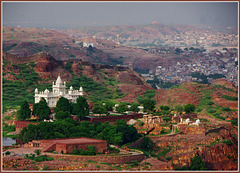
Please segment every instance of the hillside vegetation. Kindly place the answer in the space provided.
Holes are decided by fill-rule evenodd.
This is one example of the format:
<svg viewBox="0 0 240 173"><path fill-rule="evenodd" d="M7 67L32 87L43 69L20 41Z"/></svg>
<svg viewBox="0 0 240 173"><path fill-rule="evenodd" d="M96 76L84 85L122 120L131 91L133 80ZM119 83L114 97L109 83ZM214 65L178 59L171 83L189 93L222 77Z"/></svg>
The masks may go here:
<svg viewBox="0 0 240 173"><path fill-rule="evenodd" d="M117 102L117 99L122 98L128 94L123 92L119 89L119 85L133 85L135 89L144 87L150 89L150 88L139 74L126 67L119 67L104 65L95 65L81 60L77 61L72 60L70 61L57 61L48 54L41 53L31 57L32 61L19 61L18 57L7 54L3 55L3 108L18 106L25 100L31 103L34 103L34 91L36 87L41 91L47 89L51 90L51 83L56 80L59 74L68 87L73 86L75 90L82 86L87 98L92 102L109 100ZM128 77L128 81L120 76Z"/></svg>

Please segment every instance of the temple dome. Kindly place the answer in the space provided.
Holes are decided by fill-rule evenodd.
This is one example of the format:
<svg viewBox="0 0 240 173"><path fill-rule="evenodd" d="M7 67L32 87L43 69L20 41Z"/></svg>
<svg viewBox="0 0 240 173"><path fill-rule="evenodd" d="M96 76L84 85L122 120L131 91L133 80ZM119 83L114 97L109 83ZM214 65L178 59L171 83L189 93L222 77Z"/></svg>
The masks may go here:
<svg viewBox="0 0 240 173"><path fill-rule="evenodd" d="M61 77L59 75L56 81L56 86L58 84L62 84L63 83Z"/></svg>
<svg viewBox="0 0 240 173"><path fill-rule="evenodd" d="M81 86L79 91L82 92L83 92L83 88Z"/></svg>
<svg viewBox="0 0 240 173"><path fill-rule="evenodd" d="M49 93L49 90L47 89L45 89L44 93L47 94Z"/></svg>

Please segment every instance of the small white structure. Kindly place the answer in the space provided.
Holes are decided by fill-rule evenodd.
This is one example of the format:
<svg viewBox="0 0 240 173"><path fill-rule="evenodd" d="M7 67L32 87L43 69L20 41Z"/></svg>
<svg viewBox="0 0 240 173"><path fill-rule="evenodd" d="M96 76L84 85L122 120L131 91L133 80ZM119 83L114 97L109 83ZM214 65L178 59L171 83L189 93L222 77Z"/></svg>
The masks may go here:
<svg viewBox="0 0 240 173"><path fill-rule="evenodd" d="M94 44L92 43L87 42L83 42L83 47L87 47L91 46L94 47Z"/></svg>
<svg viewBox="0 0 240 173"><path fill-rule="evenodd" d="M190 119L188 117L186 120L186 123L190 123Z"/></svg>
<svg viewBox="0 0 240 173"><path fill-rule="evenodd" d="M139 113L143 113L143 111L144 107L142 106L138 106L139 110L140 108Z"/></svg>
<svg viewBox="0 0 240 173"><path fill-rule="evenodd" d="M37 88L35 90L35 103L37 103L42 99L40 98L44 98L48 104L49 107L55 107L59 98L61 97L65 97L66 98L71 102L76 103L76 101L79 96L83 96L83 88L81 87L80 86L79 90L73 90L73 89L72 85L69 89L70 90L66 90L66 82L62 82L62 80L60 76L59 75L55 83L53 81L52 86L52 92L50 92L47 88L45 91L39 92Z"/></svg>
<svg viewBox="0 0 240 173"><path fill-rule="evenodd" d="M199 119L197 119L195 123L192 123L196 125L202 124L201 123Z"/></svg>

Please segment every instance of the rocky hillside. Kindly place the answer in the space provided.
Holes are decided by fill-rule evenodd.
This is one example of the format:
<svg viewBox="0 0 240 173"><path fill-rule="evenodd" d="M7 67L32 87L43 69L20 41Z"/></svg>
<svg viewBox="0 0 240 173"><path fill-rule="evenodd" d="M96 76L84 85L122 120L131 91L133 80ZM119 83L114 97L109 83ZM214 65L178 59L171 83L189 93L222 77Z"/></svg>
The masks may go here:
<svg viewBox="0 0 240 173"><path fill-rule="evenodd" d="M124 65L131 66L135 69L153 69L160 65L169 66L167 65L175 64L178 62L184 63L189 62L191 58L187 56L177 55L173 53L166 55L160 55L148 52L144 49L125 46L119 45L114 42L104 39L96 39L91 37L87 37L75 38L74 35L68 32L64 33L60 32L56 30L33 28L25 28L3 27L3 51L17 56L25 57L29 57L37 53L42 52L50 53L52 57L58 60L77 59L81 59L93 63L107 64L114 65ZM95 43L94 48L91 49L81 46L80 42L86 42ZM170 33L175 33L175 31L171 31Z"/></svg>
<svg viewBox="0 0 240 173"><path fill-rule="evenodd" d="M22 99L26 99L31 102L33 102L34 89L37 87L41 90L45 88L51 89L51 82L55 80L59 74L63 80L67 82L68 88L71 84L75 88L83 87L87 96L91 101L104 100L114 100L116 101L127 95L131 95L131 103L139 94L141 95L147 90L151 88L140 75L128 67L93 64L86 61L73 59L61 61L54 59L49 53L39 53L29 57L20 57L6 53L3 53L3 105L8 105L10 106L15 104L19 105ZM128 88L127 92L123 89L123 86Z"/></svg>

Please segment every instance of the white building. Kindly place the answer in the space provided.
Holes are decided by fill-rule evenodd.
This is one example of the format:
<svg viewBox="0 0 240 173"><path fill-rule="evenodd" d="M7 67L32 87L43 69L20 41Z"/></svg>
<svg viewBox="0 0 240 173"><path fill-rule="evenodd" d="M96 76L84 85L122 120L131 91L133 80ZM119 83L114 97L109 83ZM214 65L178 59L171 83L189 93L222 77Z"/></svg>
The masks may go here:
<svg viewBox="0 0 240 173"><path fill-rule="evenodd" d="M62 80L60 76L59 75L55 83L53 82L52 88L52 92L50 92L47 88L45 91L39 92L37 88L35 90L35 103L38 103L42 97L43 98L44 98L48 104L49 107L55 107L59 98L61 97L65 97L66 98L71 102L76 103L76 99L80 96L83 96L83 89L81 86L79 90L73 90L73 89L72 85L69 89L70 90L66 90L66 82L62 82Z"/></svg>
<svg viewBox="0 0 240 173"><path fill-rule="evenodd" d="M87 47L91 46L94 47L94 44L92 43L87 42L83 42L83 47Z"/></svg>

